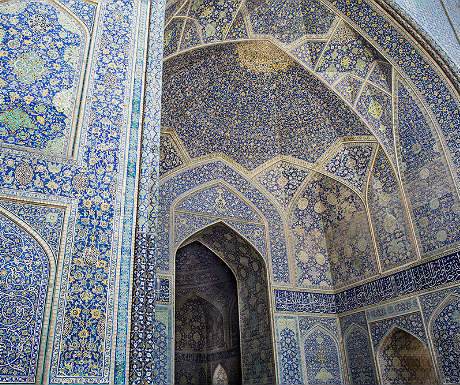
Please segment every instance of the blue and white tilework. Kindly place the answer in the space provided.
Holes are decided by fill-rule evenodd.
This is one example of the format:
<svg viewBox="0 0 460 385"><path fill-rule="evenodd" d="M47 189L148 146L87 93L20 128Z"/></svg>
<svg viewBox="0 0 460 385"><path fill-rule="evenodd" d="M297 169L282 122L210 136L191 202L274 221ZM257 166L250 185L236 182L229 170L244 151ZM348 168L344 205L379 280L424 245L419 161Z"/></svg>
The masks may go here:
<svg viewBox="0 0 460 385"><path fill-rule="evenodd" d="M427 343L427 339L420 311L385 319L369 323L370 332L373 345L376 350L378 349L383 340L392 329L397 328L404 330L412 334L426 344Z"/></svg>
<svg viewBox="0 0 460 385"><path fill-rule="evenodd" d="M50 258L39 243L26 231L4 216L0 215L0 321L0 360L1 364L0 377L0 383L27 383L34 384L37 379L38 363L48 287L50 279ZM74 315L79 317L79 313Z"/></svg>
<svg viewBox="0 0 460 385"><path fill-rule="evenodd" d="M415 312L420 310L419 307L418 302L416 297L406 299L402 300L389 303L389 304L379 306L366 311L366 315L369 322L373 322L382 319L396 316L402 314Z"/></svg>
<svg viewBox="0 0 460 385"><path fill-rule="evenodd" d="M285 384L301 384L303 383L301 358L299 336L296 317L288 316L278 316L276 319L276 331L277 335L276 339L278 352L278 361L280 376L280 383Z"/></svg>
<svg viewBox="0 0 460 385"><path fill-rule="evenodd" d="M430 333L436 354L436 357L445 383L458 383L460 380L460 325L460 295L450 295L440 304L438 309L433 315L430 322Z"/></svg>
<svg viewBox="0 0 460 385"><path fill-rule="evenodd" d="M373 155L373 146L369 145L355 144L349 144L351 145L346 145L341 149L328 161L324 167L326 171L346 181L360 191L363 190L366 182L372 155Z"/></svg>
<svg viewBox="0 0 460 385"><path fill-rule="evenodd" d="M160 140L160 160L159 171L160 177L164 174L180 166L184 163L176 146L173 140L169 134L162 134Z"/></svg>
<svg viewBox="0 0 460 385"><path fill-rule="evenodd" d="M458 195L453 186L452 180L437 135L414 97L409 91L408 87L398 82L398 105L400 164L404 189L409 200L423 254L426 255L453 245L460 241L460 216Z"/></svg>
<svg viewBox="0 0 460 385"><path fill-rule="evenodd" d="M377 242L379 250L379 255L381 266L384 271L412 261L416 258L415 248L410 235L410 226L407 218L407 214L403 204L403 198L397 178L388 159L383 152L380 150L375 161L368 189L368 202Z"/></svg>
<svg viewBox="0 0 460 385"><path fill-rule="evenodd" d="M159 251L158 260L158 269L166 271L170 269L170 235L168 230L170 223L170 205L178 198L185 195L191 189L212 181L221 179L226 181L232 189L236 190L260 212L268 223L267 233L270 238L270 250L273 279L276 282L286 283L290 281L286 245L280 215L270 201L249 182L236 171L220 160L202 164L166 179L161 182L159 193L161 205L160 204L158 242Z"/></svg>
<svg viewBox="0 0 460 385"><path fill-rule="evenodd" d="M76 111L78 107L81 90L81 83L88 52L89 34L79 19L50 2L14 0L2 3L0 7L1 38L0 45L2 52L0 63L2 70L0 74L0 142L6 144L50 152L61 155L66 155L73 141L73 130L76 124Z"/></svg>
<svg viewBox="0 0 460 385"><path fill-rule="evenodd" d="M348 370L350 378L352 384L359 385L364 385L377 383L372 351L367 326L367 321L364 311L346 316L340 318L340 323Z"/></svg>
<svg viewBox="0 0 460 385"><path fill-rule="evenodd" d="M52 206L48 206L4 199L0 199L0 207L15 215L33 228L48 244L54 253L54 257L58 257L64 221L65 209L61 207Z"/></svg>
<svg viewBox="0 0 460 385"><path fill-rule="evenodd" d="M371 238L367 216L362 200L351 189L331 178L317 174L309 182L302 194L295 203L295 207L291 217L290 227L293 235L294 247L294 255L296 259L296 281L299 286L306 288L339 288L357 281L366 277L371 277L377 273L377 263Z"/></svg>
<svg viewBox="0 0 460 385"><path fill-rule="evenodd" d="M294 196L303 182L309 174L309 170L303 169L286 162L279 162L259 176L258 180L275 198L283 208L287 208L291 200Z"/></svg>
<svg viewBox="0 0 460 385"><path fill-rule="evenodd" d="M338 327L336 318L317 318L299 317L299 328L302 337L306 371L305 376L309 384L343 384L341 364L341 357L338 344Z"/></svg>

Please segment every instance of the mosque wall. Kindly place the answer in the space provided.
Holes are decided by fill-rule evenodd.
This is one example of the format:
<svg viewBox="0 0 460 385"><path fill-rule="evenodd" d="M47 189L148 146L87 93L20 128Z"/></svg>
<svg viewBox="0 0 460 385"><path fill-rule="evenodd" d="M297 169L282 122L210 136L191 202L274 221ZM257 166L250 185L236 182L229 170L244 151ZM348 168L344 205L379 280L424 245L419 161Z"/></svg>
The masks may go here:
<svg viewBox="0 0 460 385"><path fill-rule="evenodd" d="M0 383L102 384L125 383L129 316L131 263L133 251L134 214L136 210L138 143L140 139L140 113L144 84L147 22L149 15L149 3L137 1L95 1L13 0L0 3L0 162L1 260ZM152 11L152 23L161 35L162 4ZM156 44L160 57L162 44Z"/></svg>

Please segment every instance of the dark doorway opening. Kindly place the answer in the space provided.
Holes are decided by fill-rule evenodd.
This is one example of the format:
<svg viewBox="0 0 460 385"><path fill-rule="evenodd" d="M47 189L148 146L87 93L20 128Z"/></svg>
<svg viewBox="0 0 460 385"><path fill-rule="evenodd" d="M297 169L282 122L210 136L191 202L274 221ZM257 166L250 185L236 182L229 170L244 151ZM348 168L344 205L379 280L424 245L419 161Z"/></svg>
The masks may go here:
<svg viewBox="0 0 460 385"><path fill-rule="evenodd" d="M199 242L195 241L180 248L176 253L175 288L176 292L175 313L175 384L198 384L202 385L221 384L242 384L240 339L237 282L234 275L228 266L215 254Z"/></svg>

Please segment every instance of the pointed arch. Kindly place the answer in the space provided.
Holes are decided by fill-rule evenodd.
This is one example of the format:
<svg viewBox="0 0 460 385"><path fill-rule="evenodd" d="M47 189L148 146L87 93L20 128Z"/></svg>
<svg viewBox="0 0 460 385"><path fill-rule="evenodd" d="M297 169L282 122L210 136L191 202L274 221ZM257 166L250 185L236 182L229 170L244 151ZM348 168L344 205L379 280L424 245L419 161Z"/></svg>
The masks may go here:
<svg viewBox="0 0 460 385"><path fill-rule="evenodd" d="M376 383L375 369L368 331L361 326L353 322L347 329L343 335L343 339L345 347L345 352L349 376L350 374L351 384L356 385L364 385Z"/></svg>
<svg viewBox="0 0 460 385"><path fill-rule="evenodd" d="M343 379L341 367L341 357L338 342L331 332L323 326L319 324L315 324L310 328L302 339L306 378L308 383L339 384L343 384Z"/></svg>
<svg viewBox="0 0 460 385"><path fill-rule="evenodd" d="M276 377L274 361L274 347L271 330L273 330L273 311L271 306L267 264L259 252L237 233L228 226L222 223L216 223L208 226L190 237L182 244L191 244L191 242L197 242L221 259L223 263L229 267L236 279L238 296L238 305L240 328L241 359L245 364L242 368L242 374L243 382L249 382L253 381L267 384L274 383ZM248 369L254 365L260 366L261 370L253 371Z"/></svg>
<svg viewBox="0 0 460 385"><path fill-rule="evenodd" d="M399 384L416 383L421 385L425 384L428 385L436 382L436 378L434 369L429 351L427 347L418 337L402 328L394 326L387 333L381 342L377 350L377 361L379 368L381 382L388 385Z"/></svg>
<svg viewBox="0 0 460 385"><path fill-rule="evenodd" d="M0 268L2 272L0 276L0 354L3 358L4 365L0 377L0 382L10 382L33 383L41 379L47 339L56 271L56 263L55 256L46 242L29 226L14 215L0 208Z"/></svg>
<svg viewBox="0 0 460 385"><path fill-rule="evenodd" d="M228 385L228 378L227 373L221 364L220 362L216 367L214 371L212 382L212 385Z"/></svg>

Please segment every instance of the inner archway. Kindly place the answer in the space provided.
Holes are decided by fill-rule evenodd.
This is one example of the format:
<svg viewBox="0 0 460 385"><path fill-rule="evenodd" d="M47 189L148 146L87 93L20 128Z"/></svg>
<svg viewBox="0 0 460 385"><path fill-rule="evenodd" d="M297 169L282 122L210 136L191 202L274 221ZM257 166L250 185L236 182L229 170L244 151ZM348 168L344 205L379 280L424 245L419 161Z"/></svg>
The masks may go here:
<svg viewBox="0 0 460 385"><path fill-rule="evenodd" d="M176 258L175 355L175 384L198 384L209 385L214 383L216 368L224 366L228 384L241 384L241 362L237 300L237 286L235 277L229 268L223 263L221 259L199 242L193 242L177 250Z"/></svg>
<svg viewBox="0 0 460 385"><path fill-rule="evenodd" d="M216 370L219 365L225 370L229 384L272 384L276 383L272 331L272 317L269 297L267 267L264 260L251 244L229 227L221 223L217 223L202 230L190 237L176 253L176 291L175 332L176 338L175 361L175 384L188 383L211 384ZM193 346L206 352L192 357L187 354L193 350L183 344L185 334L191 335L190 341L203 341ZM192 363L192 358L197 361L206 361L205 365ZM240 373L238 373L237 357L240 362ZM190 310L196 316L188 316ZM203 324L207 326L199 328Z"/></svg>
<svg viewBox="0 0 460 385"><path fill-rule="evenodd" d="M385 338L380 347L377 355L382 385L408 385L413 384L428 385L436 383L435 375L429 352L426 346L417 338L413 335L399 328L394 328Z"/></svg>

